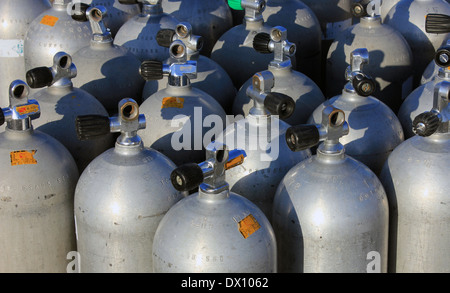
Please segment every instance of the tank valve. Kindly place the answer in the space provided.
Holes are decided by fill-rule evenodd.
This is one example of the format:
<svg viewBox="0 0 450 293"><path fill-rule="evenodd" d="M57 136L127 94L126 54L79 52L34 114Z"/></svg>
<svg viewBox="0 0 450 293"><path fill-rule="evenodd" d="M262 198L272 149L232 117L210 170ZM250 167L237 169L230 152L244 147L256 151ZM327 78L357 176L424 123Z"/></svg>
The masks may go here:
<svg viewBox="0 0 450 293"><path fill-rule="evenodd" d="M274 79L273 73L267 70L255 74L252 79L252 85L249 86L246 91L247 96L254 100L254 105L249 113L253 115L266 115L269 113L273 115L278 115L281 119L285 119L291 116L295 110L295 101L290 97L284 94L270 91L274 85Z"/></svg>
<svg viewBox="0 0 450 293"><path fill-rule="evenodd" d="M285 135L287 144L290 149L295 152L304 150L315 146L321 141L325 142L321 145L322 150L335 152L343 149L343 146L339 142L339 138L349 133L348 123L345 120L345 113L341 110L333 106L326 106L322 113L322 123L317 125L313 124L308 124L288 127Z"/></svg>
<svg viewBox="0 0 450 293"><path fill-rule="evenodd" d="M266 1L264 0L227 0L228 4L231 9L236 10L245 10L245 19L251 21L263 20L262 14L266 7Z"/></svg>
<svg viewBox="0 0 450 293"><path fill-rule="evenodd" d="M196 53L202 50L204 42L203 37L194 35L192 33L192 27L189 23L185 22L181 22L176 26L175 30L171 29L162 29L157 32L156 38L158 45L163 47L170 48L173 41L178 40L182 41L186 47L188 55Z"/></svg>
<svg viewBox="0 0 450 293"><path fill-rule="evenodd" d="M28 99L29 91L29 87L24 81L20 80L15 80L10 84L9 91L9 100L10 104L9 107L3 108L0 109L0 125L2 125L6 122L9 129L19 130L23 130L31 128L31 120L39 118L40 114L40 107L38 102L34 99Z"/></svg>
<svg viewBox="0 0 450 293"><path fill-rule="evenodd" d="M442 133L447 133L449 130L449 124L450 113L448 113L449 98L450 90L450 82L446 81L443 81L435 85L434 94L433 107L431 111L422 113L415 117L412 124L413 130L414 133L420 136L427 137L437 132Z"/></svg>
<svg viewBox="0 0 450 293"><path fill-rule="evenodd" d="M85 3L75 1L73 4L72 9L72 19L76 21L83 22L89 21L88 20L87 11L90 7L90 5Z"/></svg>
<svg viewBox="0 0 450 293"><path fill-rule="evenodd" d="M148 60L141 63L140 72L141 76L146 80L159 79L163 78L164 74L168 76L168 84L175 86L185 86L190 84L190 80L197 78L197 62L193 60L187 60L186 46L181 40L176 40L171 43L169 49L170 55L174 62L170 64L164 64L159 61Z"/></svg>
<svg viewBox="0 0 450 293"><path fill-rule="evenodd" d="M449 33L450 31L450 16L442 14L437 14L431 13L433 14L427 14L426 16L425 27L425 31L428 33Z"/></svg>
<svg viewBox="0 0 450 293"><path fill-rule="evenodd" d="M242 164L246 156L246 154L244 150L237 149L229 151L226 145L215 142L212 142L206 149L206 161L198 164L193 163L181 165L172 172L171 177L171 181L174 187L179 191L189 191L200 186L201 190L208 193L219 193L229 188L225 180L225 171L241 164Z"/></svg>
<svg viewBox="0 0 450 293"><path fill-rule="evenodd" d="M364 64L368 64L369 60L369 56L367 48L360 48L355 50L351 53L350 60L350 66L347 67L345 75L348 82L345 87L345 90L349 92L356 92L358 95L366 97L372 95L376 88L376 84L372 77L362 72L362 68Z"/></svg>
<svg viewBox="0 0 450 293"><path fill-rule="evenodd" d="M59 52L54 55L53 61L53 67L39 67L29 70L26 74L26 80L28 84L31 88L42 88L48 86L56 85L61 86L72 84L71 79L77 76L77 71L76 66L72 62L72 57L68 54L64 52Z"/></svg>
<svg viewBox="0 0 450 293"><path fill-rule="evenodd" d="M373 17L376 15L380 15L380 11L381 1L379 0L355 0L351 5L351 12L353 16L359 18L369 16Z"/></svg>
<svg viewBox="0 0 450 293"><path fill-rule="evenodd" d="M146 127L145 115L139 113L139 108L137 102L129 98L121 100L118 105L118 116L111 117L99 115L86 115L78 116L75 123L77 136L79 140L88 140L97 138L106 135L110 133L121 132L121 134L117 139L117 143L124 145L137 145L141 143L141 138L137 135L137 131Z"/></svg>
<svg viewBox="0 0 450 293"><path fill-rule="evenodd" d="M291 66L290 57L295 56L296 50L296 45L292 43L287 40L287 30L281 26L277 26L272 28L270 34L266 33L259 33L255 35L253 42L253 47L257 52L265 54L274 53L274 60L272 60L270 64L271 66L280 67Z"/></svg>

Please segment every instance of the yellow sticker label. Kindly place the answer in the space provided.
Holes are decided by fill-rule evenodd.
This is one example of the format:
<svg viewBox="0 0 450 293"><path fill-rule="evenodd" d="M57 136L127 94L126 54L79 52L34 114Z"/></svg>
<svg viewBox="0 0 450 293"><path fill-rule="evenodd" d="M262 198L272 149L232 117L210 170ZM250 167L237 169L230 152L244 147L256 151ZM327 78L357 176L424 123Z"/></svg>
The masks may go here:
<svg viewBox="0 0 450 293"><path fill-rule="evenodd" d="M241 155L225 163L225 170L227 170L231 168L239 165L243 163L244 159L244 155Z"/></svg>
<svg viewBox="0 0 450 293"><path fill-rule="evenodd" d="M53 27L59 19L58 17L49 15L46 15L41 19L40 24L48 25Z"/></svg>
<svg viewBox="0 0 450 293"><path fill-rule="evenodd" d="M165 108L183 108L184 104L184 98L174 97L167 97L162 99L162 109Z"/></svg>
<svg viewBox="0 0 450 293"><path fill-rule="evenodd" d="M260 228L260 225L254 217L254 216L250 214L247 216L242 220L238 223L238 227L240 232L243 236L246 239Z"/></svg>
<svg viewBox="0 0 450 293"><path fill-rule="evenodd" d="M16 107L16 111L21 115L26 114L35 113L39 111L39 106L35 104L32 104L28 105L20 106Z"/></svg>
<svg viewBox="0 0 450 293"><path fill-rule="evenodd" d="M30 164L37 164L37 163L36 159L32 156L36 153L36 150L29 151L23 150L19 150L21 151L14 151L10 153L11 162L11 166L21 165Z"/></svg>

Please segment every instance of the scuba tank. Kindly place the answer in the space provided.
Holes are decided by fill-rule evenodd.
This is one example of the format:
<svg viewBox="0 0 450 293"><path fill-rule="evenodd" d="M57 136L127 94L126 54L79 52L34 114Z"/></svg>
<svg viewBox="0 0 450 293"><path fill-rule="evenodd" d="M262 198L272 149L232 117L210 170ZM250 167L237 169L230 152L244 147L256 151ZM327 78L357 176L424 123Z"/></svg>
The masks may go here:
<svg viewBox="0 0 450 293"><path fill-rule="evenodd" d="M182 198L182 194L173 188L170 183L170 174L177 167L168 158L156 151L145 147L136 130L145 128L146 124L144 115L140 114L138 105L134 100L126 98L119 101L118 116L110 117L95 115L78 116L76 122L78 139L87 140L113 132L120 132L114 148L109 149L91 162L82 174L77 184L75 192L75 215L77 231L77 245L80 256L80 272L85 273L149 273L153 272L152 261L152 245L155 232L160 221L169 208Z"/></svg>
<svg viewBox="0 0 450 293"><path fill-rule="evenodd" d="M270 34L264 33L259 33L255 36L253 44L255 50L264 54L273 53L273 59L268 66L268 70L275 76L275 82L272 91L284 94L293 98L296 105L294 112L291 116L284 118L285 122L292 125L306 122L311 113L322 103L326 100L320 89L311 79L302 73L292 69L292 65L290 57L294 55L296 51L296 45L287 40L287 31L284 27L278 26L271 29ZM253 106L253 101L247 94L247 89L252 83L252 77L242 85L235 98L233 105L233 113L236 115L242 115L246 117Z"/></svg>
<svg viewBox="0 0 450 293"><path fill-rule="evenodd" d="M117 113L117 103L124 97L130 98L140 101L141 96L144 83L139 73L140 61L135 55L129 52L126 48L113 44L113 39L110 32L104 25L103 18L107 13L105 7L101 6L90 7L86 10L85 14L90 23L92 31L92 39L90 45L79 50L72 55L73 62L76 64L78 72L77 78L73 80L73 85L78 88L83 89L98 99L109 113Z"/></svg>
<svg viewBox="0 0 450 293"><path fill-rule="evenodd" d="M70 55L64 52L59 52L54 55L53 67L39 67L29 70L26 75L28 85L32 88L40 89L31 97L39 101L42 112L40 119L33 124L36 129L51 135L61 142L70 152L74 158L81 173L88 164L96 157L114 145L114 142L112 134L90 141L78 141L75 129L75 120L77 116L91 114L108 115L107 111L99 101L93 96L84 90L74 87L71 79L77 77L77 70Z"/></svg>
<svg viewBox="0 0 450 293"><path fill-rule="evenodd" d="M398 115L399 120L402 124L405 135L405 138L409 138L415 135L412 128L412 124L415 117L428 109L432 108L433 105L435 86L442 81L450 81L450 40L448 43L437 50L434 61L439 70L436 77L428 82L416 88L403 102L399 110Z"/></svg>
<svg viewBox="0 0 450 293"><path fill-rule="evenodd" d="M360 22L348 28L337 35L328 52L327 61L327 81L326 93L327 97L332 97L339 94L342 89L341 84L345 82L345 77L342 73L349 66L350 62L349 57L351 52L358 48L368 48L371 63L365 66L365 71L372 77L377 85L374 95L380 100L391 108L395 112L397 112L403 99L413 90L413 79L412 70L414 65L412 52L408 43L402 35L390 26L382 23L379 14L379 0L369 2L364 5L354 6L352 10L353 15L360 18Z"/></svg>
<svg viewBox="0 0 450 293"><path fill-rule="evenodd" d="M139 4L133 4L129 5L123 4L118 0L74 0L75 3L80 1L87 4L91 6L104 6L108 12L104 17L105 26L109 28L113 38L115 36L122 25L131 18L139 14L140 10Z"/></svg>
<svg viewBox="0 0 450 293"><path fill-rule="evenodd" d="M421 77L426 67L433 58L436 50L440 47L442 43L450 37L449 33L439 34L425 32L425 20L427 13L438 13L450 15L450 4L443 0L402 0L393 6L385 18L384 23L389 25L401 33L410 45L413 55L414 60L413 75L414 73L413 89L419 85Z"/></svg>
<svg viewBox="0 0 450 293"><path fill-rule="evenodd" d="M345 273L386 272L388 259L388 202L383 186L375 174L365 165L347 155L339 139L349 132L349 127L345 119L345 113L332 105L323 108L321 125L302 125L290 127L286 133L286 140L292 151L299 151L312 147L322 141L317 150L317 154L299 163L288 172L279 185L274 199L273 219L272 221L277 240L278 254L278 272L285 273Z"/></svg>
<svg viewBox="0 0 450 293"><path fill-rule="evenodd" d="M78 14L80 5L74 5L70 0L53 0L51 9L45 11L35 18L31 23L27 31L24 43L24 49L25 67L26 71L44 64L52 64L54 55L58 52L63 51L69 54L73 54L80 49L90 44L91 36L91 29L87 23L77 21L72 19L72 15Z"/></svg>
<svg viewBox="0 0 450 293"><path fill-rule="evenodd" d="M434 95L434 102L431 110L420 114L413 120L412 127L416 135L408 139L393 151L383 168L380 178L385 188L390 203L389 256L389 271L400 273L448 273L450 270L449 263L450 234L449 223L450 216L448 207L450 184L448 178L448 172L450 157L450 134L449 129L450 109L449 105L450 83L446 81L442 81L435 86Z"/></svg>
<svg viewBox="0 0 450 293"><path fill-rule="evenodd" d="M153 265L155 273L276 273L276 265L277 261L275 236L272 227L262 211L251 202L238 194L231 192L225 178L225 172L244 161L245 152L241 150L233 150L229 151L227 147L214 142L206 148L206 161L196 164L192 163L180 166L172 172L171 180L176 189L182 191L187 191L198 187L198 192L186 197L170 208L159 224L155 235L153 247Z"/></svg>
<svg viewBox="0 0 450 293"><path fill-rule="evenodd" d="M168 75L168 80L166 88L160 90L149 97L141 104L140 109L152 126L152 129L143 129L138 132L145 144L166 155L177 165L192 161L197 162L203 161L205 156L204 147L212 141L214 136L220 133L225 128L227 121L225 112L218 102L208 94L201 90L192 86L190 80L196 78L197 68L197 61L187 60L186 47L182 41L174 40L169 49L170 55L173 60L172 64L164 64L159 61L146 61L141 64L141 74L145 80L154 80L162 79L164 75Z"/></svg>
<svg viewBox="0 0 450 293"><path fill-rule="evenodd" d="M311 9L301 1L297 0L267 0L266 7L262 13L263 18L266 24L272 27L279 26L286 28L289 33L289 40L297 45L297 53L295 56L295 63L298 70L313 80L316 84L321 84L321 41L322 33L319 20Z"/></svg>
<svg viewBox="0 0 450 293"><path fill-rule="evenodd" d="M289 125L281 120L286 118L293 114L296 106L294 101L291 97L273 91L274 85L278 81L271 71L264 71L255 74L252 79L252 83L247 89L247 94L253 101L253 106L246 118L229 125L215 141L222 142L231 148L237 148L245 150L247 158L241 165L227 172L226 178L232 192L242 195L258 206L265 214L267 218L271 221L273 199L277 186L284 176L293 166L311 155L309 150L296 153L289 151L284 135Z"/></svg>
<svg viewBox="0 0 450 293"><path fill-rule="evenodd" d="M265 70L266 66L271 60L271 56L266 54L254 54L253 45L254 36L258 33L263 32L270 33L271 27L265 23L262 14L266 6L266 0L232 0L227 1L232 9L245 9L244 23L233 27L227 31L218 39L213 48L211 54L211 59L219 64L228 74L236 88L239 89L243 83L253 76L254 73Z"/></svg>
<svg viewBox="0 0 450 293"><path fill-rule="evenodd" d="M79 175L75 161L67 149L58 141L49 135L33 129L31 121L40 117L40 106L36 100L28 99L29 88L24 81L14 80L9 87L10 97L9 107L2 108L0 112L0 122L7 124L5 130L0 133L0 165L3 174L0 179L1 192L0 199L0 243L1 247L0 258L0 273L62 273L66 272L67 261L66 256L69 252L76 250L75 229L73 218L73 199L75 188Z"/></svg>
<svg viewBox="0 0 450 293"><path fill-rule="evenodd" d="M142 12L130 19L121 26L114 39L114 44L122 46L126 48L138 57L141 62L148 59L163 61L166 57L168 53L168 49L158 45L155 38L158 31L164 28L175 29L175 28L179 21L174 17L164 12L161 6L161 0L119 0L120 3L127 4L142 4Z"/></svg>
<svg viewBox="0 0 450 293"><path fill-rule="evenodd" d="M0 104L7 104L9 101L9 95L8 90L10 82L17 79L25 79L24 41L26 33L31 22L42 12L51 8L51 3L47 0L4 0L0 2L0 10L2 14L2 19L0 27L0 76L2 77L0 80Z"/></svg>
<svg viewBox="0 0 450 293"><path fill-rule="evenodd" d="M193 60L197 62L197 75L196 79L192 80L192 86L200 89L207 93L217 100L227 113L230 113L232 104L237 91L228 74L221 66L211 59L199 53L204 43L203 38L192 34L192 26L186 22L180 22L177 26L175 30L167 29L160 30L156 37L159 45L165 47L170 47L171 43L176 40L182 41L186 48L187 60ZM159 80L151 80L147 81L144 87L141 99L145 100L151 95L161 89L165 88L167 84L167 78ZM170 58L164 62L168 65L175 60Z"/></svg>
<svg viewBox="0 0 450 293"><path fill-rule="evenodd" d="M180 21L190 23L194 31L204 39L204 44L200 52L203 55L209 57L214 45L221 35L233 27L233 22L231 10L224 0L210 0L206 1L202 0L162 0L162 6L164 11L172 15Z"/></svg>
<svg viewBox="0 0 450 293"><path fill-rule="evenodd" d="M383 102L372 96L375 89L376 85L373 79L362 71L362 66L369 63L369 54L367 48L359 48L352 52L350 58L350 65L346 71L346 75L347 83L342 91L342 94L334 97L328 100L316 109L311 116L308 123L318 124L322 118L321 114L324 108L331 105L344 111L351 132L340 140L345 147L347 154L360 161L370 168L374 173L378 175L385 161L394 148L400 144L404 139L402 127L395 113Z"/></svg>

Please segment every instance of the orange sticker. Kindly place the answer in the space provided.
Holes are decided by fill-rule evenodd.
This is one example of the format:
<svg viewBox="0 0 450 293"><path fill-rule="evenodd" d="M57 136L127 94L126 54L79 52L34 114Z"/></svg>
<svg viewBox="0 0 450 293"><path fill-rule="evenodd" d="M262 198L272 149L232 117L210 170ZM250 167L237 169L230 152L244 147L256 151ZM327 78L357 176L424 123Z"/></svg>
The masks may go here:
<svg viewBox="0 0 450 293"><path fill-rule="evenodd" d="M243 236L246 239L260 228L260 225L254 217L254 216L250 214L247 216L242 220L238 223L238 227L240 232Z"/></svg>
<svg viewBox="0 0 450 293"><path fill-rule="evenodd" d="M35 113L39 111L39 106L35 104L31 104L27 105L21 106L16 107L16 111L21 115L26 114Z"/></svg>
<svg viewBox="0 0 450 293"><path fill-rule="evenodd" d="M244 156L242 155L239 156L231 160L226 163L225 164L225 170L227 170L231 168L239 165L243 163L244 159Z"/></svg>
<svg viewBox="0 0 450 293"><path fill-rule="evenodd" d="M14 151L10 153L11 162L11 166L21 165L30 164L37 164L37 163L36 159L32 156L36 153L36 150L28 151L23 150L19 151Z"/></svg>
<svg viewBox="0 0 450 293"><path fill-rule="evenodd" d="M41 19L40 24L48 25L53 27L59 19L59 18L54 16L48 15L46 15Z"/></svg>
<svg viewBox="0 0 450 293"><path fill-rule="evenodd" d="M183 108L184 104L184 98L174 97L167 97L162 99L162 109L165 108Z"/></svg>

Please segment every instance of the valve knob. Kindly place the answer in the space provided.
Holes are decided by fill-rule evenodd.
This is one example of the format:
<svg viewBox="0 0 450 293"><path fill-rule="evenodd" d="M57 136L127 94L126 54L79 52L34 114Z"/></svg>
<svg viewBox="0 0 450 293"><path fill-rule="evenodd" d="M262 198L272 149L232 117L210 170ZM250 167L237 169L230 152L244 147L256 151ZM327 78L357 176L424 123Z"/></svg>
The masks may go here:
<svg viewBox="0 0 450 293"><path fill-rule="evenodd" d="M53 81L53 75L51 69L47 67L38 67L28 71L26 74L26 80L28 85L32 88L41 88L46 87L51 85Z"/></svg>
<svg viewBox="0 0 450 293"><path fill-rule="evenodd" d="M365 74L360 73L355 75L352 81L353 86L356 92L361 96L367 97L368 96L372 95L376 88L376 85L373 79Z"/></svg>
<svg viewBox="0 0 450 293"><path fill-rule="evenodd" d="M293 113L295 109L295 101L290 97L284 94L272 92L267 94L266 98L264 100L264 106L271 114L278 115L281 119L285 119L290 117Z"/></svg>
<svg viewBox="0 0 450 293"><path fill-rule="evenodd" d="M175 35L175 30L171 29L162 29L160 30L159 30L156 36L156 40L159 46L169 48L173 40L173 36Z"/></svg>
<svg viewBox="0 0 450 293"><path fill-rule="evenodd" d="M130 5L134 4L138 4L140 2L137 0L119 0L120 5L121 4Z"/></svg>
<svg viewBox="0 0 450 293"><path fill-rule="evenodd" d="M270 49L269 48L269 44L271 40L270 35L267 33L259 33L255 35L253 42L253 47L256 51L260 53L267 54L271 53Z"/></svg>
<svg viewBox="0 0 450 293"><path fill-rule="evenodd" d="M320 136L318 128L314 125L300 125L294 126L288 128L285 135L287 144L290 149L295 152L304 150L312 147L318 144L320 140Z"/></svg>
<svg viewBox="0 0 450 293"><path fill-rule="evenodd" d="M431 135L435 133L438 128L440 123L440 119L439 118L435 113L431 112L427 112L420 114L414 119L412 124L414 133L415 133L420 136L426 137Z"/></svg>
<svg viewBox="0 0 450 293"><path fill-rule="evenodd" d="M181 191L188 191L192 190L200 185L204 180L203 172L201 168L198 164L192 163L188 163L190 164L185 164L180 166L174 170L172 172L170 177L172 184L176 190Z"/></svg>
<svg viewBox="0 0 450 293"><path fill-rule="evenodd" d="M440 47L436 52L435 57L435 62L438 66L442 67L446 67L450 66L450 47L448 46L442 46L444 47Z"/></svg>
<svg viewBox="0 0 450 293"><path fill-rule="evenodd" d="M352 15L359 18L359 17L363 17L367 15L367 7L371 0L358 0L351 4L351 11Z"/></svg>
<svg viewBox="0 0 450 293"><path fill-rule="evenodd" d="M450 16L441 14L427 14L425 24L425 31L428 33L449 33L450 31Z"/></svg>
<svg viewBox="0 0 450 293"><path fill-rule="evenodd" d="M148 60L143 62L142 61L139 72L142 77L146 80L159 80L163 78L163 65L161 61L152 60Z"/></svg>
<svg viewBox="0 0 450 293"><path fill-rule="evenodd" d="M241 0L228 0L227 2L231 9L236 10L244 10L241 4Z"/></svg>
<svg viewBox="0 0 450 293"><path fill-rule="evenodd" d="M109 117L100 115L85 115L77 117L75 123L77 136L79 140L87 140L99 137L110 133L110 121Z"/></svg>
<svg viewBox="0 0 450 293"><path fill-rule="evenodd" d="M88 21L87 13L86 13L88 8L91 6L85 3L75 3L72 7L72 16L71 16L73 20L81 22L85 22Z"/></svg>

